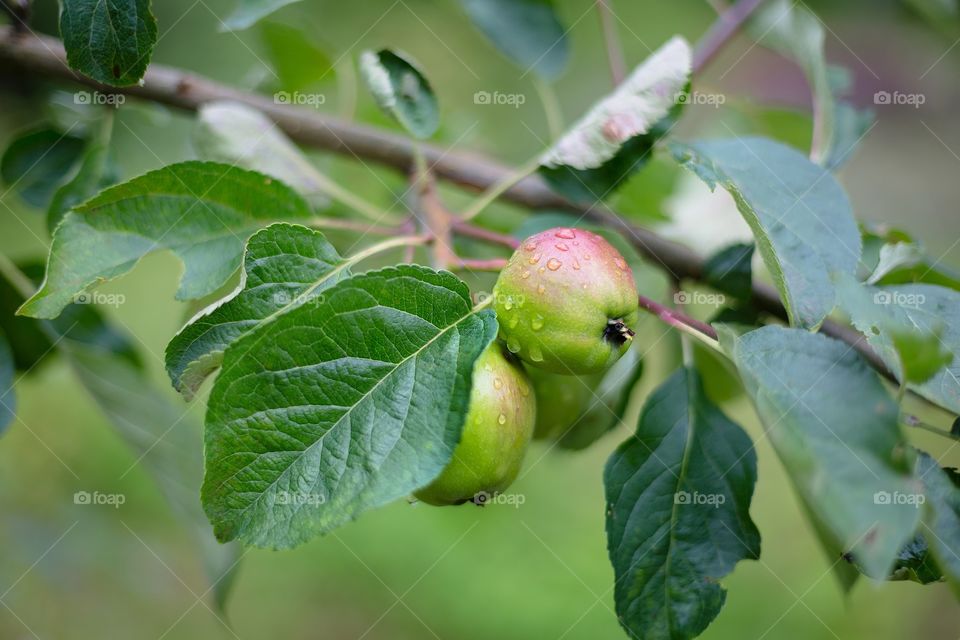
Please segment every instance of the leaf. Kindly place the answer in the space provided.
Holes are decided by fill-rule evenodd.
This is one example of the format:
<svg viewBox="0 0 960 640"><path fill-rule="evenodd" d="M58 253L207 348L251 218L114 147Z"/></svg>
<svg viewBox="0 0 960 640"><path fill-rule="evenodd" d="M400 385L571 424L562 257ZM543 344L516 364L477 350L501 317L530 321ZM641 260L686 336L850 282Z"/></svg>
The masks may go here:
<svg viewBox="0 0 960 640"><path fill-rule="evenodd" d="M244 104L226 101L218 101L205 104L199 110L192 138L193 146L201 159L233 165L262 173L282 181L304 196L316 207L323 207L329 202L325 195L330 180L318 171L300 150L273 122L259 111Z"/></svg>
<svg viewBox="0 0 960 640"><path fill-rule="evenodd" d="M952 476L938 465L935 459L925 453L919 452L916 465L916 474L924 484L926 501L920 532L927 544L957 598L960 598L960 537L960 479L954 469Z"/></svg>
<svg viewBox="0 0 960 640"><path fill-rule="evenodd" d="M437 100L427 79L415 62L404 54L385 49L376 52L370 51L363 52L360 57L360 69L363 80L380 108L393 118L415 137L423 139L430 137L439 127L439 112Z"/></svg>
<svg viewBox="0 0 960 640"><path fill-rule="evenodd" d="M654 143L671 129L685 102L678 97L684 96L690 79L692 54L687 41L675 36L643 62L610 94L597 103L541 156L540 173L561 193L579 201L599 201L625 181L647 161Z"/></svg>
<svg viewBox="0 0 960 640"><path fill-rule="evenodd" d="M756 457L751 443L744 431L707 400L695 371L681 368L650 396L641 415L635 436L623 443L608 460L604 474L607 508L606 525L609 553L616 577L614 594L618 619L632 637L681 639L697 637L719 613L727 594L719 583L741 559L758 559L760 552L760 535L748 513L756 479Z"/></svg>
<svg viewBox="0 0 960 640"><path fill-rule="evenodd" d="M15 315L15 310L23 304L24 298L13 283L4 278L0 278L0 330L9 338L16 369L25 373L33 370L37 365L57 352L55 341L58 336L66 336L75 342L104 349L125 360L134 368L142 368L143 364L139 355L130 338L105 321L96 304L89 297L77 299L82 302L67 306L59 316L46 324L37 323L34 319ZM43 278L43 263L29 262L16 266L34 286Z"/></svg>
<svg viewBox="0 0 960 640"><path fill-rule="evenodd" d="M451 274L405 264L352 277L325 291L323 299L312 299L240 339L226 350L222 367L209 398L205 435L206 474L201 495L218 540L240 539L255 546L291 547L347 522L367 510L398 499L429 483L446 466L459 439L467 408L474 361L495 336L497 327L492 310L472 310L467 286Z"/></svg>
<svg viewBox="0 0 960 640"><path fill-rule="evenodd" d="M109 145L112 133L113 121L113 113L107 112L102 115L92 136L87 141L82 155L79 160L79 165L70 179L56 190L50 202L47 212L47 227L51 234L67 211L94 195L97 191L108 186L107 168L109 153Z"/></svg>
<svg viewBox="0 0 960 640"><path fill-rule="evenodd" d="M914 282L933 284L960 290L960 275L954 273L929 255L922 245L912 241L886 242L879 248L877 262L873 271L867 279L867 284L900 284Z"/></svg>
<svg viewBox="0 0 960 640"><path fill-rule="evenodd" d="M73 342L67 339L61 345L79 380L112 424L125 443L137 456L135 464L144 468L151 476L174 511L182 520L201 551L215 601L223 609L231 577L239 561L242 550L239 544L219 545L213 539L198 500L197 490L201 483L202 460L200 454L199 425L184 413L184 409L159 392L142 373L108 351Z"/></svg>
<svg viewBox="0 0 960 640"><path fill-rule="evenodd" d="M923 536L916 536L900 550L893 569L888 579L892 581L910 581L925 585L943 580L943 576Z"/></svg>
<svg viewBox="0 0 960 640"><path fill-rule="evenodd" d="M300 1L298 0L239 0L237 7L234 11L221 25L222 30L232 30L237 31L249 28L261 19L285 6Z"/></svg>
<svg viewBox="0 0 960 640"><path fill-rule="evenodd" d="M15 366L12 351L5 334L0 330L0 434L1 436L16 415L16 400L14 391L15 377Z"/></svg>
<svg viewBox="0 0 960 640"><path fill-rule="evenodd" d="M71 68L101 83L114 86L126 86L136 84L143 78L157 40L157 28L156 21L150 10L150 0L61 0L61 7L59 28L67 55L67 62Z"/></svg>
<svg viewBox="0 0 960 640"><path fill-rule="evenodd" d="M166 350L166 367L175 388L190 399L205 378L219 367L227 347L272 319L314 297L350 273L345 269L349 261L343 260L322 233L298 226L283 224L275 224L254 234L247 243L241 283L232 294L198 313L169 343Z"/></svg>
<svg viewBox="0 0 960 640"><path fill-rule="evenodd" d="M684 166L693 171L711 187L721 186L732 195L741 213L752 229L762 258L773 279L793 326L816 328L836 305L836 295L831 278L835 273L855 273L861 252L860 236L847 196L831 174L791 148L763 138L739 138L671 146L675 158Z"/></svg>
<svg viewBox="0 0 960 640"><path fill-rule="evenodd" d="M848 277L837 281L842 308L856 328L866 336L867 340L898 380L903 380L904 364L907 372L908 387L929 400L955 413L960 413L960 360L957 356L960 351L960 292L931 285L920 284L873 287L862 285Z"/></svg>
<svg viewBox="0 0 960 640"><path fill-rule="evenodd" d="M39 129L20 135L7 148L0 159L0 175L10 190L16 190L27 203L38 208L46 208L55 192L83 154L85 143L83 138L67 134L51 129Z"/></svg>
<svg viewBox="0 0 960 640"><path fill-rule="evenodd" d="M729 246L710 257L705 263L703 269L704 282L720 291L727 293L741 300L749 300L752 296L752 267L751 263L755 245L738 243Z"/></svg>
<svg viewBox="0 0 960 640"><path fill-rule="evenodd" d="M558 440L557 444L561 449L574 450L583 450L620 425L626 411L632 392L643 373L643 360L638 348L631 348L597 381L590 385L589 398L582 413L574 419L573 424Z"/></svg>
<svg viewBox="0 0 960 640"><path fill-rule="evenodd" d="M307 36L305 30L274 22L266 22L261 25L261 38L265 46L268 59L278 78L279 88L288 91L301 91L328 77L333 77L333 63L324 51L317 47Z"/></svg>
<svg viewBox="0 0 960 640"><path fill-rule="evenodd" d="M554 80L563 73L569 58L569 44L566 35L567 31L557 16L553 0L461 0L462 5L476 27L493 43L496 48L524 70L524 75L531 70L547 80Z"/></svg>
<svg viewBox="0 0 960 640"><path fill-rule="evenodd" d="M131 270L140 258L158 249L170 249L183 261L185 268L177 294L178 299L198 298L214 291L225 282L240 264L243 247L247 237L267 222L275 220L310 218L311 211L307 203L288 187L264 175L220 164L196 162L184 162L153 171L106 190L67 214L54 234L44 282L39 291L25 303L18 313L37 318L54 318L75 296L94 284L117 277Z"/></svg>
<svg viewBox="0 0 960 640"><path fill-rule="evenodd" d="M879 578L887 576L902 546L912 538L920 516L916 502L900 501L897 496L918 496L918 486L909 476L904 454L905 442L898 427L898 406L884 389L877 375L848 345L819 334L769 325L732 340L728 334L721 340L732 356L769 438L806 509L815 517L815 525L829 553L834 554L838 544L868 575Z"/></svg>

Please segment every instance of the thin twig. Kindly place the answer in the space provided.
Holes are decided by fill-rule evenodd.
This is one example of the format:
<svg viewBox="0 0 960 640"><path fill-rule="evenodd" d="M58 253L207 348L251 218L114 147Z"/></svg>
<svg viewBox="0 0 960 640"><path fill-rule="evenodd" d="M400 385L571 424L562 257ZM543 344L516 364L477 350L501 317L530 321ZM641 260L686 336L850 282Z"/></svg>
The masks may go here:
<svg viewBox="0 0 960 640"><path fill-rule="evenodd" d="M511 236L488 230L457 219L452 220L452 229L456 234L504 246L513 250L519 249L520 241Z"/></svg>
<svg viewBox="0 0 960 640"><path fill-rule="evenodd" d="M765 0L740 0L721 14L701 40L695 50L692 64L693 72L697 73L701 71L714 59L719 52L740 29L758 7L762 4Z"/></svg>
<svg viewBox="0 0 960 640"><path fill-rule="evenodd" d="M685 328L691 328L714 340L718 340L718 335L715 329L711 326L679 311L670 308L642 295L638 295L638 301L639 307L651 313L670 325L676 327L683 324Z"/></svg>
<svg viewBox="0 0 960 640"><path fill-rule="evenodd" d="M611 76L614 86L619 86L623 81L626 75L626 66L613 11L609 4L610 0L595 0L595 6L599 14Z"/></svg>
<svg viewBox="0 0 960 640"><path fill-rule="evenodd" d="M507 265L507 259L502 258L486 259L472 259L458 258L450 264L450 268L455 270L484 271L499 272Z"/></svg>

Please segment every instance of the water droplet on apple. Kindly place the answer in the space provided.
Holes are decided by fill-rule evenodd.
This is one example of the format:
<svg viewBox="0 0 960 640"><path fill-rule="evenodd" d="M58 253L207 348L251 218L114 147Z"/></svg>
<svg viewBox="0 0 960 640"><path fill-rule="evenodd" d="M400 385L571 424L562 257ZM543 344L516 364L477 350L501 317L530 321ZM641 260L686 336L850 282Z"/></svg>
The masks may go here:
<svg viewBox="0 0 960 640"><path fill-rule="evenodd" d="M501 413L498 417L498 423L503 426L506 422L506 418L505 414Z"/></svg>
<svg viewBox="0 0 960 640"><path fill-rule="evenodd" d="M531 321L531 326L533 330L539 330L543 328L544 324L544 319L541 315L537 314Z"/></svg>
<svg viewBox="0 0 960 640"><path fill-rule="evenodd" d="M559 243L555 245L556 249L560 250L561 251L568 251L569 249L568 245L564 243Z"/></svg>
<svg viewBox="0 0 960 640"><path fill-rule="evenodd" d="M530 277L531 273L530 271L526 270L522 272L521 277L522 279L526 279Z"/></svg>
<svg viewBox="0 0 960 640"><path fill-rule="evenodd" d="M507 347L510 352L515 354L519 352L521 348L519 342L515 338L511 337L507 339Z"/></svg>
<svg viewBox="0 0 960 640"><path fill-rule="evenodd" d="M530 359L534 362L542 362L544 359L541 349L536 345L532 345L529 351L529 355Z"/></svg>
<svg viewBox="0 0 960 640"><path fill-rule="evenodd" d="M495 377L494 381L494 385L495 389L501 389L503 386L503 382L501 378L497 377Z"/></svg>
<svg viewBox="0 0 960 640"><path fill-rule="evenodd" d="M581 268L581 266L578 260L574 259L573 264L573 268L576 270L580 270Z"/></svg>
<svg viewBox="0 0 960 640"><path fill-rule="evenodd" d="M564 239L573 239L577 236L574 230L569 228L562 228L555 233L556 237Z"/></svg>
<svg viewBox="0 0 960 640"><path fill-rule="evenodd" d="M559 260L555 258L551 258L547 263L547 267L552 271L556 271L561 268L562 264Z"/></svg>

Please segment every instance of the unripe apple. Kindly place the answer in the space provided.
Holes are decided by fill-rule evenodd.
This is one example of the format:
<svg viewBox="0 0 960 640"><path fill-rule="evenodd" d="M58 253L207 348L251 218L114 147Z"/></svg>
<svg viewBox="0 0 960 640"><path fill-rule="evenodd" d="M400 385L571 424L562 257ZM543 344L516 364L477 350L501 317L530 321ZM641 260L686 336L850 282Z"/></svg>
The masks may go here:
<svg viewBox="0 0 960 640"><path fill-rule="evenodd" d="M587 407L592 395L592 390L599 378L596 374L585 377L557 375L535 367L528 367L527 372L537 399L537 411L534 435L534 440L554 440L564 435L575 423Z"/></svg>
<svg viewBox="0 0 960 640"><path fill-rule="evenodd" d="M600 372L612 365L629 346L638 315L637 293L632 273L622 255L601 236L585 230L570 228L553 228L527 238L511 258L499 276L493 292L495 308L500 326L500 335L510 351L532 365L556 373L572 375Z"/></svg>
<svg viewBox="0 0 960 640"><path fill-rule="evenodd" d="M503 491L514 481L520 470L525 453L533 434L536 417L536 402L530 382L521 364L506 353L499 342L494 341L475 362L473 373L473 381L468 410L461 438L448 465L434 481L414 494L420 501L437 506L462 504L469 501L481 505L488 499Z"/></svg>

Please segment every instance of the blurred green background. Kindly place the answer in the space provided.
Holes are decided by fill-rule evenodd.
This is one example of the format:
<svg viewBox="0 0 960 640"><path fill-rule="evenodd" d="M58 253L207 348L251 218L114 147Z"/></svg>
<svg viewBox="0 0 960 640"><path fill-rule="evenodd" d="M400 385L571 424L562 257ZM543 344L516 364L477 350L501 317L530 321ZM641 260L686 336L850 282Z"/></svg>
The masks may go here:
<svg viewBox="0 0 960 640"><path fill-rule="evenodd" d="M476 639L503 638L591 639L625 637L612 612L612 573L605 551L601 473L606 456L629 433L627 424L581 455L534 446L514 491L525 496L524 505L438 509L400 503L363 516L358 521L291 552L247 551L226 611L230 629L211 611L200 553L137 460L60 361L46 363L16 384L20 418L0 440L0 638L185 638ZM828 24L830 60L848 66L855 75L854 103L871 107L875 90L925 93L923 108L878 106L876 124L841 174L860 219L907 227L949 266L960 267L957 176L960 171L959 46L890 1L810 3ZM519 164L543 147L549 136L532 75L525 76L482 39L453 1L386 0L346 3L312 0L279 11L272 20L299 28L335 61L335 72L313 89L329 97L320 110L385 125L350 70L362 48L388 46L404 49L422 62L440 97L444 122L439 144L460 150L474 149ZM862 582L844 598L785 477L751 410L741 398L724 407L757 441L759 480L751 512L763 535L762 561L741 563L727 580L727 605L703 638L787 638L956 639L960 630L960 610L945 586ZM740 39L728 48L696 86L729 96L725 107L693 106L678 136L754 131L802 143L810 138L803 78L791 64ZM260 28L236 34L217 31L233 0L164 0L154 4L161 35L153 61L187 68L248 89L269 89L273 81ZM170 389L161 361L165 344L196 307L172 299L181 267L170 255L146 258L132 273L103 288L126 296L125 304L104 311L134 335L156 383ZM115 160L123 178L191 156L188 115L129 101L116 112ZM715 12L702 0L613 0L628 63L635 64L675 32L693 41L711 24ZM568 123L610 86L597 18L587 0L567 0L559 3L572 40L572 64L554 87ZM0 250L17 259L42 256L48 241L42 214L5 192L0 223ZM36 104L48 87L3 71L0 143L46 117ZM387 206L404 190L403 180L388 172L318 154L316 160L349 187ZM676 342L652 321L639 334L649 362L626 424L634 422L642 399L676 361ZM633 214L640 222L654 220L677 175L662 166L641 188ZM911 432L911 439L949 465L960 465L960 448L929 434ZM127 501L120 507L74 505L73 494L80 490L123 494ZM477 90L524 94L520 108L473 104ZM523 212L499 205L485 214L488 224L508 230L520 222ZM37 2L35 27L55 33L54 3ZM202 399L189 409L194 431L202 416ZM924 412L924 417L943 426L947 416ZM337 242L346 252L355 242L344 235ZM446 191L454 205L464 196Z"/></svg>

